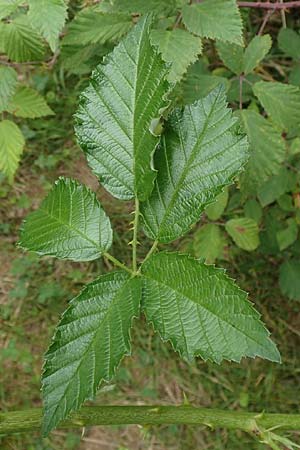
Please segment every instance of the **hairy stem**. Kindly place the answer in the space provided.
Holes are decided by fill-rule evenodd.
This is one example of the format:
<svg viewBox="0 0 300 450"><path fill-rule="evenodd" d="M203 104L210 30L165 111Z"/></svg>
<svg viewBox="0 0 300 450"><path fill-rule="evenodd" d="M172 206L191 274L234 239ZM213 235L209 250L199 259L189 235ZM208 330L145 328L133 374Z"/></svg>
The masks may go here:
<svg viewBox="0 0 300 450"><path fill-rule="evenodd" d="M190 424L205 425L211 428L240 429L250 433L258 434L266 430L271 428L291 430L300 430L300 414L276 414L254 413L239 411L224 411L216 409L198 408L191 406L161 406L157 405L151 406L98 406L93 407L84 407L77 413L72 414L71 417L60 424L58 428L76 428L85 426L106 425L119 425L134 424L149 425L172 424ZM0 434L12 434L18 432L23 432L40 429L42 416L42 409L38 408L21 411L9 412L0 414Z"/></svg>
<svg viewBox="0 0 300 450"><path fill-rule="evenodd" d="M246 1L239 1L238 4L239 7L259 8L268 9L279 10L293 8L300 8L300 2L299 0L297 1L290 1L283 3L262 2L260 1L256 2Z"/></svg>
<svg viewBox="0 0 300 450"><path fill-rule="evenodd" d="M124 264L121 262L116 258L110 254L108 253L104 253L103 256L107 258L110 261L116 266L124 270L133 275L135 274L134 271L129 268Z"/></svg>
<svg viewBox="0 0 300 450"><path fill-rule="evenodd" d="M134 221L133 233L132 248L132 264L133 272L135 272L136 274L137 268L137 248L138 242L137 238L138 236L139 216L139 201L136 197L135 202L135 209L134 216L135 214Z"/></svg>

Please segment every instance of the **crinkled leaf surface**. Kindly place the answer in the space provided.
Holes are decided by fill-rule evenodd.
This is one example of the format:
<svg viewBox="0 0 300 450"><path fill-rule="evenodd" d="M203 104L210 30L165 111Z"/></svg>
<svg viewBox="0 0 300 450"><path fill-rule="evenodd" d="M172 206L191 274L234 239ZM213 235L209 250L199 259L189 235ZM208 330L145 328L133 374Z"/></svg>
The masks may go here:
<svg viewBox="0 0 300 450"><path fill-rule="evenodd" d="M132 20L130 15L117 13L113 14L104 14L98 11L93 7L83 9L83 10L78 13L73 21L69 24L67 33L63 40L63 45L72 45L76 44L83 46L90 44L104 44L107 42L114 42L118 40L129 31L133 24Z"/></svg>
<svg viewBox="0 0 300 450"><path fill-rule="evenodd" d="M256 193L256 191L271 175L278 173L285 158L285 144L280 132L266 119L257 112L249 110L244 110L239 114L249 139L250 147L250 157L245 172L242 176L241 181L241 187L244 193Z"/></svg>
<svg viewBox="0 0 300 450"><path fill-rule="evenodd" d="M36 61L42 59L44 54L44 45L40 36L31 26L27 16L20 16L10 22L5 24L1 29L1 34L0 38L4 51L8 55L10 59L16 62Z"/></svg>
<svg viewBox="0 0 300 450"><path fill-rule="evenodd" d="M190 226L198 220L202 211L215 199L225 185L232 183L233 177L241 170L247 159L248 142L244 135L237 134L234 128L235 120L232 116L231 110L227 108L224 89L219 87L203 99L190 106L186 106L183 111L177 110L173 113L155 156L155 167L159 170L153 192L148 200L142 204L142 213L145 232L150 238L166 243L178 238L189 230Z"/></svg>
<svg viewBox="0 0 300 450"><path fill-rule="evenodd" d="M0 121L0 169L8 178L11 183L18 165L25 143L25 141L22 133L18 126L13 122L9 120Z"/></svg>
<svg viewBox="0 0 300 450"><path fill-rule="evenodd" d="M258 356L274 361L280 361L280 356L276 347L269 338L269 334L259 319L259 315L247 299L247 294L236 285L233 280L226 276L224 270L206 265L186 255L166 253L160 253L150 258L142 267L143 285L142 306L148 321L152 323L154 328L160 335L163 340L170 340L174 348L184 358L191 361L195 355L219 363L225 359L239 362L243 356L253 357Z"/></svg>
<svg viewBox="0 0 300 450"><path fill-rule="evenodd" d="M57 49L59 35L63 28L67 17L67 5L64 0L29 0L29 11L28 15L30 22L34 28L38 30L49 44L50 47L53 52Z"/></svg>
<svg viewBox="0 0 300 450"><path fill-rule="evenodd" d="M151 167L151 159L159 139L151 133L149 128L153 119L160 116L160 111L166 104L164 96L168 88L165 78L167 69L157 50L151 46L149 36L152 19L148 16L141 19L135 27L107 58L105 65L99 65L93 73L91 84L84 92L81 98L81 105L77 114L77 125L76 130L79 142L87 156L89 164L105 188L116 197L122 199L130 199L136 196L141 200L145 200L152 190L155 173Z"/></svg>
<svg viewBox="0 0 300 450"><path fill-rule="evenodd" d="M0 5L0 20L9 16L15 12L22 3L24 3L24 1L22 0L1 0Z"/></svg>
<svg viewBox="0 0 300 450"><path fill-rule="evenodd" d="M202 0L201 3L193 4L184 6L182 12L183 21L189 31L201 37L206 37L219 40L232 42L238 44L243 45L242 30L242 20L235 0Z"/></svg>
<svg viewBox="0 0 300 450"><path fill-rule="evenodd" d="M10 99L14 93L16 88L17 82L17 74L15 70L13 68L6 66L2 65L4 66L0 66L0 112L4 111L7 107Z"/></svg>
<svg viewBox="0 0 300 450"><path fill-rule="evenodd" d="M93 398L101 381L109 381L113 376L123 356L130 354L130 330L132 319L139 314L141 291L140 279L131 277L124 272L114 272L102 276L86 286L80 294L72 300L70 306L63 315L55 334L51 345L45 357L45 362L42 380L42 387L44 403L43 434L47 434L63 419L73 410L77 410L85 400Z"/></svg>
<svg viewBox="0 0 300 450"><path fill-rule="evenodd" d="M243 46L234 43L221 41L218 40L216 45L219 55L225 66L229 68L232 72L239 75L243 72L243 66L244 50Z"/></svg>
<svg viewBox="0 0 300 450"><path fill-rule="evenodd" d="M93 192L74 180L60 178L37 210L28 216L24 224L19 245L24 248L35 252L41 255L47 255L77 261L87 261L97 259L112 245L112 231L109 220Z"/></svg>
<svg viewBox="0 0 300 450"><path fill-rule="evenodd" d="M47 104L45 100L38 92L31 88L26 86L19 86L10 101L6 110L18 117L29 118L33 118L42 117L48 115L53 115L54 113L50 107Z"/></svg>
<svg viewBox="0 0 300 450"><path fill-rule="evenodd" d="M153 44L157 45L163 57L164 61L171 64L171 69L168 75L168 80L171 82L176 82L181 79L190 64L196 61L197 57L202 51L202 43L200 38L182 29L176 29L172 30L153 30L151 33L151 40Z"/></svg>
<svg viewBox="0 0 300 450"><path fill-rule="evenodd" d="M150 12L156 14L169 14L173 12L176 13L177 0L146 0L148 1L142 0L111 0L110 3L115 10L116 10L133 14L145 14Z"/></svg>
<svg viewBox="0 0 300 450"><path fill-rule="evenodd" d="M253 86L254 93L257 97L272 120L284 130L289 130L295 127L300 127L300 88L292 85L278 82L270 82L260 81Z"/></svg>
<svg viewBox="0 0 300 450"><path fill-rule="evenodd" d="M225 226L226 230L238 247L248 251L253 251L258 247L259 243L259 229L256 221L250 218L243 217L241 218L237 218L227 221Z"/></svg>

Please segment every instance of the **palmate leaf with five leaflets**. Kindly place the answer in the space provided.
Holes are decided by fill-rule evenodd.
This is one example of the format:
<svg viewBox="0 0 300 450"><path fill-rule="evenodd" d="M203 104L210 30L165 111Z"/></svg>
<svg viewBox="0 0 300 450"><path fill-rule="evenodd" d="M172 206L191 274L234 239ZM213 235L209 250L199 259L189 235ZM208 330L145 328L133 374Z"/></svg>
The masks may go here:
<svg viewBox="0 0 300 450"><path fill-rule="evenodd" d="M259 319L259 315L247 299L247 294L236 285L233 280L226 276L224 270L203 264L189 256L173 253L158 253L142 265L143 290L142 307L148 321L152 323L154 328L164 341L170 340L174 348L184 359L191 360L196 356L200 356L204 359L219 363L224 359L239 362L243 356L253 357L258 356L274 361L280 361L280 356L276 347L269 338L269 334Z"/></svg>
<svg viewBox="0 0 300 450"><path fill-rule="evenodd" d="M188 5L185 5L182 10L182 15L183 21L189 31L201 37L206 37L235 43L243 46L242 29L242 20L235 0L214 0L213 2L210 0L202 0L201 3Z"/></svg>
<svg viewBox="0 0 300 450"><path fill-rule="evenodd" d="M156 49L151 46L149 37L150 33L151 18L148 16L141 19L135 27L107 58L104 65L99 65L93 73L90 86L85 90L81 98L81 104L76 116L77 120L76 132L80 145L87 155L88 163L103 185L111 194L120 199L130 199L136 197L141 200L145 200L152 190L155 173L151 167L152 155L158 143L158 138L151 133L150 128L153 119L159 117L162 109L167 105L164 96L169 88L165 78L167 69Z"/></svg>
<svg viewBox="0 0 300 450"><path fill-rule="evenodd" d="M44 255L54 256L75 261L89 261L100 257L112 244L112 231L109 220L93 192L73 180L60 178L41 205L38 210L30 214L24 224L19 244L23 248Z"/></svg>
<svg viewBox="0 0 300 450"><path fill-rule="evenodd" d="M248 143L244 135L237 134L234 128L236 122L226 104L225 93L223 87L218 87L203 99L198 101L191 106L186 106L184 111L176 110L170 118L167 128L155 156L154 166L159 169L153 192L148 200L142 204L142 213L145 232L152 239L167 243L185 234L199 218L201 213L221 192L226 185L231 184L234 177L241 169L247 160L247 154Z"/></svg>
<svg viewBox="0 0 300 450"><path fill-rule="evenodd" d="M87 285L79 295L71 301L71 305L64 314L59 324L51 345L45 357L45 362L42 380L42 387L44 402L43 434L47 435L53 428L73 410L78 409L84 400L93 398L101 381L109 381L114 374L122 358L130 353L130 329L133 318L138 316L141 293L141 284L139 278L132 278L124 272L114 272L102 276L93 282Z"/></svg>
<svg viewBox="0 0 300 450"><path fill-rule="evenodd" d="M28 17L30 22L34 29L41 33L44 38L48 42L50 47L53 52L57 49L59 34L63 29L67 16L67 3L63 0L29 0L29 10Z"/></svg>

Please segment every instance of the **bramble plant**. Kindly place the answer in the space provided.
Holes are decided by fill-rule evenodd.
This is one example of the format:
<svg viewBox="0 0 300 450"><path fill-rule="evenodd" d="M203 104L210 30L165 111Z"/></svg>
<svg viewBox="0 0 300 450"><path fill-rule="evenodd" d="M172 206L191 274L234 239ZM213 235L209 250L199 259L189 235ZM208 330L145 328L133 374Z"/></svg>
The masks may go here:
<svg viewBox="0 0 300 450"><path fill-rule="evenodd" d="M249 402L258 412L243 412L249 401L241 401L239 411L177 406L101 406L80 408L85 401L94 399L99 387L113 378L123 357L131 353L131 327L143 313L148 324L189 364L197 357L219 364L224 360L239 362L244 357L259 357L274 362L280 362L280 355L267 330L246 294L218 265L224 266L236 275L251 274L263 280L261 286L274 305L273 293L265 280L269 272L275 299L282 300L282 309L264 317L274 332L286 364L290 360L291 378L295 379L297 359L291 358L280 337L281 312L295 315L300 301L300 254L299 235L300 213L300 68L299 1L169 0L0 0L0 196L6 206L19 205L15 230L31 204L29 197L19 198L25 189L23 163L35 172L32 162L42 169L56 167L59 173L41 173L42 189L49 190L49 182L61 175L37 210L29 214L22 227L19 247L39 254L77 262L94 261L84 274L75 266L80 279L93 280L71 302L58 325L46 356L42 377L44 437L55 427L118 424L198 424L246 431L274 449L299 447L288 439L277 434L277 429L300 430L300 415L294 414L260 413L265 408L273 408L264 395L262 404ZM73 138L72 115L76 107L75 128L77 140L96 179L110 195L123 202L120 211L132 209L132 230L121 224L120 228L125 237L119 240L118 222L113 227L96 193L65 174L74 173L63 158L78 151ZM0 413L0 433L40 429L41 413L39 409ZM45 291L36 286L39 297L52 298L58 306L66 292L55 282L55 289L45 282ZM285 404L284 397L276 396L275 411L298 412L296 401ZM27 274L14 295L25 296L34 274ZM100 257L113 272L98 274ZM125 240L130 240L130 258L125 244L117 260L116 255ZM29 152L17 170L27 139ZM0 227L7 235L11 224L6 221ZM88 183L76 166L75 177ZM298 337L297 325L285 326ZM17 195L10 198L14 177ZM233 391L234 406L241 393ZM255 302L265 297L259 290ZM281 370L269 364L270 372ZM22 259L25 273L29 263ZM8 236L13 247L16 237ZM82 91L78 105L77 92ZM252 392L252 380L247 385Z"/></svg>
<svg viewBox="0 0 300 450"><path fill-rule="evenodd" d="M185 254L156 251L160 243L169 243L185 234L199 218L204 209L216 199L244 167L248 157L248 143L226 103L225 89L220 85L205 97L184 108L172 108L168 99L172 88L166 80L169 72L158 51L150 42L151 16L145 16L93 73L90 84L81 95L79 109L76 115L76 134L90 166L106 190L120 200L134 200L135 205L133 226L132 253L132 267L128 267L107 252L112 245L113 235L109 220L94 193L74 180L60 178L39 209L28 216L23 228L19 245L38 254L80 261L90 261L102 256L112 262L119 270L101 276L82 290L63 315L46 356L42 379L44 406L43 433L47 434L87 399L93 398L101 382L111 380L123 356L130 353L130 330L133 319L143 313L164 341L169 341L185 360L190 361L196 356L218 363L225 359L239 362L242 357L261 357L276 362L280 361L279 352L246 295L224 271ZM137 259L138 231L141 222L145 234L155 242L141 264ZM163 132L158 137L155 133L163 116Z"/></svg>

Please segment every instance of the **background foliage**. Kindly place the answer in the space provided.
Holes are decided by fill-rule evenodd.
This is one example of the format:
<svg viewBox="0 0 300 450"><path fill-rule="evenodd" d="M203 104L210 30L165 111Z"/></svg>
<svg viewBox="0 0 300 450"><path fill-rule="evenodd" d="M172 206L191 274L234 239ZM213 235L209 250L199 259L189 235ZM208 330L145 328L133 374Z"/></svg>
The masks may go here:
<svg viewBox="0 0 300 450"><path fill-rule="evenodd" d="M152 34L153 43L160 49L163 59L172 65L169 81L176 84L174 102L188 106L220 83L226 88L228 101L240 118L251 145L250 160L236 187L228 188L207 210L200 223L185 238L173 243L175 249L186 250L210 263L218 262L230 268L231 275L242 280L243 288L249 291L273 333L283 357L283 366L277 366L259 361L244 361L241 366L225 363L220 367L198 361L190 368L154 337L150 339L141 324L134 334L134 360L126 360L114 383L98 394L96 401L153 401L182 402L185 396L194 404L227 408L267 409L276 412L296 412L299 408L297 394L299 363L296 350L299 344L300 252L298 235L300 202L299 176L300 134L300 59L299 10L286 13L287 29L282 28L282 14L273 11L264 25L265 11L238 8L233 0L204 1L199 4L188 5L184 0L163 1L151 0L85 2L56 0L2 1L0 5L0 110L3 118L0 123L1 215L0 229L4 246L1 256L1 361L1 405L6 409L36 405L40 403L39 382L41 359L58 315L84 282L110 267L107 260L86 264L55 261L47 258L40 262L32 255L21 256L14 248L21 219L38 205L57 175L72 176L97 191L114 224L115 236L114 252L126 260L129 254L122 244L130 235L130 226L122 216L132 209L130 203L119 206L95 181L77 147L74 137L72 116L75 111L78 94L86 84L91 71L136 22L138 14L154 11L156 24ZM184 427L163 427L158 430L130 428L126 430L94 430L81 443L78 434L58 432L43 442L38 438L25 437L27 448L93 448L93 438L105 448L178 448L178 438L183 444L183 448L241 448L240 433L212 433ZM4 448L24 448L24 438L2 438ZM264 447L243 434L243 445L250 450Z"/></svg>

